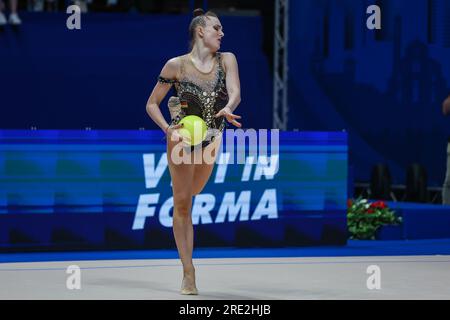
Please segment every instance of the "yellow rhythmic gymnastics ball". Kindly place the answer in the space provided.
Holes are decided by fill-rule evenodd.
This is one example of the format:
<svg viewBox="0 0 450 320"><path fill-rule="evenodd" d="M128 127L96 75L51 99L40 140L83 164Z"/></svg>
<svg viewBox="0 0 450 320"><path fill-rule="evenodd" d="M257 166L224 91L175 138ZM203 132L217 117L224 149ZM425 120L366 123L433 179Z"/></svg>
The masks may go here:
<svg viewBox="0 0 450 320"><path fill-rule="evenodd" d="M185 142L193 146L200 144L204 140L206 136L207 127L205 121L201 117L194 115L187 115L178 123L183 125L179 130L180 135L182 136Z"/></svg>

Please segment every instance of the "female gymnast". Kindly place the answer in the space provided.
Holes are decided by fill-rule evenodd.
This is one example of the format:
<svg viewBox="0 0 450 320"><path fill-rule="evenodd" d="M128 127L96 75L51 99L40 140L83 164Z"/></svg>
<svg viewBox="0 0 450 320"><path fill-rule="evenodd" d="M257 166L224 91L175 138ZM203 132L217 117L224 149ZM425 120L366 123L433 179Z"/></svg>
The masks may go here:
<svg viewBox="0 0 450 320"><path fill-rule="evenodd" d="M202 9L196 9L189 27L190 43L190 53L170 59L163 67L157 82L147 102L146 109L151 119L166 133L169 170L171 175L174 206L173 213L173 232L180 259L183 267L183 278L181 286L181 294L198 295L195 278L195 270L192 258L194 242L194 235L191 215L192 197L201 192L210 177L214 166L214 162L191 163L175 163L172 154L176 145L183 142L183 138L178 130L182 127L178 122L186 115L198 115L207 123L207 137L199 148L194 148L190 155L192 160L195 153L200 153L201 159L205 159L208 147L215 160L221 143L222 132L225 126L225 120L237 127L242 127L238 121L241 117L232 113L240 102L240 83L236 58L233 53L218 53L224 33L221 23L216 14L210 11L205 13ZM169 109L171 117L170 125L166 122L159 108L160 104L173 84L178 96L169 98Z"/></svg>

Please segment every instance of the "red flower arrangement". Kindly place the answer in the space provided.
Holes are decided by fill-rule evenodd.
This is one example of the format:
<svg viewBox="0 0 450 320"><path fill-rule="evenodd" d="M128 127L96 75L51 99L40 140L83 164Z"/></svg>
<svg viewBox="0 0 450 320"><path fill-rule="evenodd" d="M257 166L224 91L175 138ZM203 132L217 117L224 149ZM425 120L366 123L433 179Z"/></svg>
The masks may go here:
<svg viewBox="0 0 450 320"><path fill-rule="evenodd" d="M378 201L371 203L366 199L360 198L354 200L348 198L347 205L347 221L348 229L351 235L350 239L375 239L376 232L382 225L397 225L401 223L401 218L396 215L394 211L390 209L384 201Z"/></svg>

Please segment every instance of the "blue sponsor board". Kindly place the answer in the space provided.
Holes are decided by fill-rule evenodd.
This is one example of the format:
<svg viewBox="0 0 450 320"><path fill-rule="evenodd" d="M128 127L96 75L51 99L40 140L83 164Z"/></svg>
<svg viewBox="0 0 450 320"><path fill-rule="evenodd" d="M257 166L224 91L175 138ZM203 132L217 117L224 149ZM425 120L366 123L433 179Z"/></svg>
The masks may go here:
<svg viewBox="0 0 450 320"><path fill-rule="evenodd" d="M17 250L166 248L175 247L172 230L173 199L164 135L159 131L1 130L0 135L0 246L3 251ZM195 243L196 247L221 246L283 246L337 244L345 244L347 237L346 212L348 159L347 134L343 132L280 132L276 130L227 130L211 177L201 193L193 197L192 218L195 230Z"/></svg>

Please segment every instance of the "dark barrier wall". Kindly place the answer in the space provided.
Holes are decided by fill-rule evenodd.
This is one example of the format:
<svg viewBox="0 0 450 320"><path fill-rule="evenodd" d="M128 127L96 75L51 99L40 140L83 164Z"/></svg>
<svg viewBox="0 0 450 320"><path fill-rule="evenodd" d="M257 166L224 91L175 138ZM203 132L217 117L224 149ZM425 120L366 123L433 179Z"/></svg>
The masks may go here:
<svg viewBox="0 0 450 320"><path fill-rule="evenodd" d="M349 134L350 163L355 169L355 180L369 181L372 166L379 162L386 162L390 167L395 183L404 183L406 168L411 162L417 162L425 166L428 172L430 184L441 186L445 175L447 137L450 137L450 118L443 118L441 110L442 101L450 94L450 2L446 0L389 0L383 1L347 0L304 0L290 2L290 58L289 127L304 130L337 130L346 129ZM367 6L377 4L381 9L381 30L369 30L366 26L366 21L370 15L366 13Z"/></svg>
<svg viewBox="0 0 450 320"><path fill-rule="evenodd" d="M173 200L165 144L162 131L144 131L10 130L1 130L0 135L0 250L8 251L32 249L168 248L174 246L172 227ZM224 135L223 147L210 179L202 192L193 198L192 217L196 232L196 246L287 246L332 244L343 245L347 240L346 208L347 202L347 135L342 132L259 132L247 130L247 138L238 134ZM246 157L236 158L232 147ZM268 142L265 150L261 147L264 140Z"/></svg>
<svg viewBox="0 0 450 320"><path fill-rule="evenodd" d="M17 32L7 27L0 35L0 105L2 112L0 119L0 128L29 128L34 126L40 129L83 129L88 126L94 129L157 129L146 113L145 105L161 69L169 58L188 53L188 30L190 15L154 15L89 13L81 17L81 30L67 30L66 25L67 14L33 13L22 13L23 25ZM237 57L240 70L242 97L242 102L236 113L241 115L245 128L270 128L272 123L271 76L266 58L262 52L261 17L225 17L221 18L225 34L220 51L233 52ZM166 97L160 107L168 118Z"/></svg>

